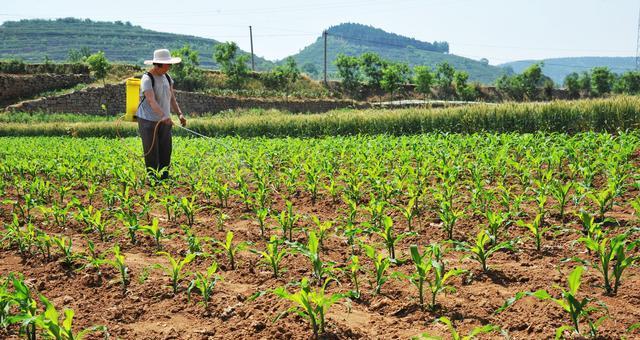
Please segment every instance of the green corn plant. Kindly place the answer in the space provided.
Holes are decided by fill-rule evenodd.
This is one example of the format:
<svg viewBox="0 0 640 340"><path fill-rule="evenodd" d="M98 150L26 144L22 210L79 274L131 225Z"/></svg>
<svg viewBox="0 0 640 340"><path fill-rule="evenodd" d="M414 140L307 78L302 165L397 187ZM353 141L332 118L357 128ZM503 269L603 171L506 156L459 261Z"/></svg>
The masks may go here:
<svg viewBox="0 0 640 340"><path fill-rule="evenodd" d="M500 327L490 324L473 328L467 335L460 335L459 333L453 325L453 323L446 317L442 316L436 321L443 323L448 327L450 335L452 340L470 340L475 339L478 335L491 333L496 332L500 332ZM423 334L417 337L412 337L412 340L442 340L442 337L432 336L427 333L423 333Z"/></svg>
<svg viewBox="0 0 640 340"><path fill-rule="evenodd" d="M44 330L47 335L56 340L80 340L85 338L89 334L99 331L106 332L106 327L102 326L93 326L76 333L74 333L72 325L75 312L71 309L64 309L64 319L62 323L60 323L59 314L53 304L44 296L40 295L40 299L45 308L44 313L40 314L36 320L38 327Z"/></svg>
<svg viewBox="0 0 640 340"><path fill-rule="evenodd" d="M102 210L96 210L89 218L89 223L91 226L91 228L97 232L101 240L101 241L105 242L107 240L108 234L107 232L108 220L102 219Z"/></svg>
<svg viewBox="0 0 640 340"><path fill-rule="evenodd" d="M232 231L227 231L225 242L220 242L222 241L214 240L215 244L219 245L226 254L227 256L232 270L236 270L236 255L241 251L247 248L249 244L248 242L241 242L234 245L233 242L233 237L234 235Z"/></svg>
<svg viewBox="0 0 640 340"><path fill-rule="evenodd" d="M490 238L492 244L496 244L503 231L505 225L509 217L509 213L503 212L494 212L491 210L487 210L484 214L487 220L487 228Z"/></svg>
<svg viewBox="0 0 640 340"><path fill-rule="evenodd" d="M323 246L323 242L326 235L333 225L333 221L327 221L321 222L317 216L313 215L312 214L311 218L315 225L319 243L320 250L322 250Z"/></svg>
<svg viewBox="0 0 640 340"><path fill-rule="evenodd" d="M215 209L216 224L218 231L223 231L224 229L225 222L229 219L229 215L228 215L221 209Z"/></svg>
<svg viewBox="0 0 640 340"><path fill-rule="evenodd" d="M10 281L10 277L0 277L0 329L5 330L9 325L9 321L8 319L11 315L11 293L8 288Z"/></svg>
<svg viewBox="0 0 640 340"><path fill-rule="evenodd" d="M413 231L413 227L412 222L415 217L418 213L418 211L416 203L416 197L411 197L408 202L406 206L397 206L396 208L403 216L406 220L409 231Z"/></svg>
<svg viewBox="0 0 640 340"><path fill-rule="evenodd" d="M215 194L219 201L219 205L223 208L228 206L228 201L231 194L231 190L228 183L223 183L219 181L215 180L213 180L211 185Z"/></svg>
<svg viewBox="0 0 640 340"><path fill-rule="evenodd" d="M532 235L535 241L536 250L539 252L541 249L542 244L542 240L545 234L552 229L550 226L546 227L543 226L544 223L542 219L542 215L538 214L534 220L530 223L526 223L522 220L517 221L517 225L521 227L527 228Z"/></svg>
<svg viewBox="0 0 640 340"><path fill-rule="evenodd" d="M328 183L323 183L323 186L331 198L333 204L336 204L340 195L340 187L337 185L335 177L329 176L328 181Z"/></svg>
<svg viewBox="0 0 640 340"><path fill-rule="evenodd" d="M165 212L167 216L167 221L172 221L175 217L175 213L176 197L173 195L163 195L160 199L160 201L161 205L165 208Z"/></svg>
<svg viewBox="0 0 640 340"><path fill-rule="evenodd" d="M283 232L283 238L286 238L290 243L293 239L292 235L294 226L301 217L293 212L293 206L290 201L286 201L286 208L277 215L272 217L277 221L281 228Z"/></svg>
<svg viewBox="0 0 640 340"><path fill-rule="evenodd" d="M0 300L4 301L8 301L8 305L16 305L18 313L7 317L7 324L20 324L20 333L25 335L28 340L36 340L36 321L38 317L37 310L37 302L32 298L30 289L24 281L23 277L10 274L8 280L10 280L12 284L14 292L6 297L3 296Z"/></svg>
<svg viewBox="0 0 640 340"><path fill-rule="evenodd" d="M636 219L640 220L640 196L639 196L630 201L630 204L634 211L634 215L636 216Z"/></svg>
<svg viewBox="0 0 640 340"><path fill-rule="evenodd" d="M250 250L254 253L261 255L261 262L267 265L271 268L273 272L274 278L278 278L280 273L282 270L280 264L286 255L288 254L286 248L280 248L280 245L284 242L273 235L272 235L269 242L266 243L266 250L264 251Z"/></svg>
<svg viewBox="0 0 640 340"><path fill-rule="evenodd" d="M350 247L352 255L353 254L354 254L356 250L355 246L357 237L364 231L362 229L352 224L348 223L345 225L343 229L343 233L347 238L347 243Z"/></svg>
<svg viewBox="0 0 640 340"><path fill-rule="evenodd" d="M447 201L443 201L440 206L439 216L442 222L443 228L446 233L449 240L452 240L453 238L454 227L457 220L464 215L464 211L458 211L454 210L451 204Z"/></svg>
<svg viewBox="0 0 640 340"><path fill-rule="evenodd" d="M308 258L311 264L314 277L318 285L322 284L326 276L331 274L334 268L334 262L325 262L321 259L321 255L319 243L319 240L315 232L309 232L308 242L306 246L297 242L288 242L287 244L294 249L294 250Z"/></svg>
<svg viewBox="0 0 640 340"><path fill-rule="evenodd" d="M602 308L592 307L587 306L594 299L586 298L579 299L577 295L581 282L581 277L584 270L584 266L578 266L572 270L567 280L568 288L556 287L561 290L561 298L555 298L547 291L542 289L534 292L519 292L514 297L507 300L504 305L495 312L499 313L507 309L517 301L526 296L532 296L542 301L547 300L551 300L569 314L571 321L571 325L566 325L559 327L556 331L556 339L562 338L564 332L568 330L572 330L579 335L581 335L580 328L580 321L584 319L588 322L590 329L590 335L595 338L598 326L607 318L607 314L594 321L589 318L590 313L604 310L606 313L606 306L602 305Z"/></svg>
<svg viewBox="0 0 640 340"><path fill-rule="evenodd" d="M600 221L604 220L604 216L606 212L610 210L613 206L614 202L614 198L615 198L613 190L609 188L604 189L604 190L596 192L588 192L587 197L593 201L596 205L598 209L598 220Z"/></svg>
<svg viewBox="0 0 640 340"><path fill-rule="evenodd" d="M127 234L132 245L133 244L137 244L137 234L141 229L140 222L139 224L138 215L134 214L129 215L122 212L119 212L115 214L117 218L122 221L123 224L127 231Z"/></svg>
<svg viewBox="0 0 640 340"><path fill-rule="evenodd" d="M192 195L190 199L185 198L187 197L182 197L179 206L187 220L187 224L192 227L195 221L195 215L201 208L197 206L197 203L195 202L196 196Z"/></svg>
<svg viewBox="0 0 640 340"><path fill-rule="evenodd" d="M120 253L120 247L116 244L112 249L113 255L113 259L109 260L105 260L104 263L109 265L115 268L119 272L120 276L120 281L122 285L123 295L126 295L128 285L130 281L129 276L129 269L125 262L125 256Z"/></svg>
<svg viewBox="0 0 640 340"><path fill-rule="evenodd" d="M359 299L361 295L359 286L358 277L358 272L360 271L361 267L358 256L352 255L349 262L348 267L350 274L350 276L354 286L354 290L350 292L350 296L356 299Z"/></svg>
<svg viewBox="0 0 640 340"><path fill-rule="evenodd" d="M265 238L266 230L266 218L267 218L269 214L269 210L265 208L260 208L256 210L256 216L260 230L261 236L263 238Z"/></svg>
<svg viewBox="0 0 640 340"><path fill-rule="evenodd" d="M181 226L185 234L184 238L187 242L189 254L193 254L200 255L204 253L203 241L202 238L194 234L190 227L186 225Z"/></svg>
<svg viewBox="0 0 640 340"><path fill-rule="evenodd" d="M390 261L388 257L384 257L384 255L380 253L373 247L369 245L363 243L361 246L363 247L367 256L373 261L374 269L373 273L375 282L370 281L375 295L379 295L383 284L388 281L389 277L386 273L390 265Z"/></svg>
<svg viewBox="0 0 640 340"><path fill-rule="evenodd" d="M358 203L355 201L346 196L343 196L343 201L347 204L348 210L346 216L346 224L350 225L354 225L357 223L356 219L358 208Z"/></svg>
<svg viewBox="0 0 640 340"><path fill-rule="evenodd" d="M375 231L379 230L382 225L382 221L385 215L385 209L388 203L385 201L376 199L372 194L369 203L364 209L369 213L371 217L370 222L373 230Z"/></svg>
<svg viewBox="0 0 640 340"><path fill-rule="evenodd" d="M639 242L632 242L627 245L627 234L620 234L612 238L605 237L599 238L582 237L578 240L586 245L588 250L597 257L597 262L590 264L602 274L604 282L604 287L606 294L613 295L617 294L622 274L624 270L635 262L640 259L640 256L628 256L637 246ZM589 263L581 260L579 262Z"/></svg>
<svg viewBox="0 0 640 340"><path fill-rule="evenodd" d="M470 257L480 263L483 272L487 272L489 269L487 263L488 259L496 252L503 249L513 250L513 246L511 242L505 241L497 244L491 245L490 238L486 230L480 230L477 235L474 244L470 244L466 242L456 242L457 248L469 253L466 257Z"/></svg>
<svg viewBox="0 0 640 340"><path fill-rule="evenodd" d="M386 215L382 217L383 230L375 233L383 239L388 252L390 257L390 261L394 263L396 262L395 249L395 244L402 239L416 233L405 233L397 234L394 232L393 223L392 219Z"/></svg>
<svg viewBox="0 0 640 340"><path fill-rule="evenodd" d="M602 235L602 225L604 221L600 222L595 222L595 217L589 213L583 210L582 209L579 213L575 214L581 221L582 228L582 232L583 236L594 239L599 239Z"/></svg>
<svg viewBox="0 0 640 340"><path fill-rule="evenodd" d="M465 270L457 269L446 270L446 264L442 259L442 250L438 244L433 244L421 255L417 245L411 245L410 250L411 256L415 266L416 272L412 275L407 277L411 283L415 285L418 290L420 307L424 310L424 287L426 282L431 294L431 302L429 306L430 310L435 311L436 307L436 298L439 293L447 291L451 292L455 292L455 288L447 284L450 278L457 276L465 272Z"/></svg>
<svg viewBox="0 0 640 340"><path fill-rule="evenodd" d="M159 227L159 222L157 218L153 218L152 223L151 225L141 226L140 229L143 232L147 234L153 238L155 242L157 250L162 248L161 243L161 239L165 237L164 232L164 228Z"/></svg>
<svg viewBox="0 0 640 340"><path fill-rule="evenodd" d="M184 276L183 270L184 266L188 264L195 259L196 255L192 253L187 255L183 260L173 258L168 252L158 252L157 255L163 255L169 261L169 265L167 266L158 265L158 267L162 269L170 277L172 290L174 297L177 292L179 287L180 282Z"/></svg>
<svg viewBox="0 0 640 340"><path fill-rule="evenodd" d="M46 261L49 261L51 258L51 247L53 243L52 237L45 232L41 230L36 230L36 234L35 239L36 246L40 251Z"/></svg>
<svg viewBox="0 0 640 340"><path fill-rule="evenodd" d="M560 221L564 221L565 209L569 199L569 193L572 188L574 183L570 181L570 182L564 184L559 181L552 181L551 183L550 190L552 195L556 201L556 206L559 210L560 217Z"/></svg>
<svg viewBox="0 0 640 340"><path fill-rule="evenodd" d="M72 268L75 263L76 259L79 259L79 254L74 253L72 247L72 242L71 238L53 236L52 238L54 243L58 248L64 257L63 264L68 268Z"/></svg>
<svg viewBox="0 0 640 340"><path fill-rule="evenodd" d="M191 297L191 292L195 289L199 292L202 298L202 302L207 310L209 302L215 286L220 279L220 278L216 273L218 268L218 264L214 261L207 269L206 273L198 273L200 272L193 273L194 278L190 283L187 289L188 300L190 303Z"/></svg>
<svg viewBox="0 0 640 340"><path fill-rule="evenodd" d="M87 245L88 253L81 256L85 262L82 268L90 268L94 269L97 273L99 278L102 279L101 265L105 263L104 256L96 251L94 242L90 240L87 240Z"/></svg>
<svg viewBox="0 0 640 340"><path fill-rule="evenodd" d="M305 172L305 181L304 185L309 192L311 196L311 200L312 204L315 204L317 199L321 172L321 168L320 168L315 164L304 163L303 165Z"/></svg>
<svg viewBox="0 0 640 340"><path fill-rule="evenodd" d="M313 289L310 287L307 279L303 278L300 284L300 290L295 293L289 293L285 287L278 287L272 292L279 297L290 301L295 305L278 316L276 320L288 313L294 312L298 315L309 320L314 338L318 340L320 335L324 334L325 324L325 317L330 307L346 297L345 295L336 293L329 295L326 292L326 284L332 280L328 278L321 287Z"/></svg>

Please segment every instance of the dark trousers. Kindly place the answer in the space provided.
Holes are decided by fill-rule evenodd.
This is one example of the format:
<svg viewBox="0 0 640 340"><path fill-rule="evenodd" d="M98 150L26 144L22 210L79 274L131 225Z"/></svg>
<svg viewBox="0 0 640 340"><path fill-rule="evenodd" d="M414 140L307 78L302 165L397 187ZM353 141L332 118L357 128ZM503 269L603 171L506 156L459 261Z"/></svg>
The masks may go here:
<svg viewBox="0 0 640 340"><path fill-rule="evenodd" d="M166 179L170 176L168 169L170 164L172 149L172 128L170 125L138 118L138 123L139 133L142 139L143 149L145 156L145 165L150 176L157 179L158 174L161 179Z"/></svg>

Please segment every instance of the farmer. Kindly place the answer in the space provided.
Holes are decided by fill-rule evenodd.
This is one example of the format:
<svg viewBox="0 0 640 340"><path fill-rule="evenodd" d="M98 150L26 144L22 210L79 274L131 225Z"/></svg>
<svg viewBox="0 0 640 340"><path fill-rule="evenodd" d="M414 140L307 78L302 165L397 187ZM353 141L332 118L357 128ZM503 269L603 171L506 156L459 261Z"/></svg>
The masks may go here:
<svg viewBox="0 0 640 340"><path fill-rule="evenodd" d="M143 64L154 66L142 76L140 90L141 102L136 113L139 131L142 141L146 168L151 178L157 178L158 174L162 180L167 179L169 175L168 169L170 165L172 146L172 122L170 112L178 113L181 125L186 126L186 120L176 100L171 77L167 74L172 64L181 63L181 58L171 57L169 50L165 49L154 50L153 60L146 60Z"/></svg>

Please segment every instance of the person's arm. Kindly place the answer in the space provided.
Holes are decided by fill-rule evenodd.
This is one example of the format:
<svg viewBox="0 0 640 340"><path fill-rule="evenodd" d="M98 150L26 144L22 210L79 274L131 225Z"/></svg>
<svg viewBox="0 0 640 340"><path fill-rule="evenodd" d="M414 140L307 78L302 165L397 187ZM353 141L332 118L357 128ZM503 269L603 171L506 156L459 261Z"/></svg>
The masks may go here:
<svg viewBox="0 0 640 340"><path fill-rule="evenodd" d="M171 85L171 97L170 102L171 108L174 112L179 114L179 118L182 126L186 126L186 119L183 114L177 102L173 85Z"/></svg>

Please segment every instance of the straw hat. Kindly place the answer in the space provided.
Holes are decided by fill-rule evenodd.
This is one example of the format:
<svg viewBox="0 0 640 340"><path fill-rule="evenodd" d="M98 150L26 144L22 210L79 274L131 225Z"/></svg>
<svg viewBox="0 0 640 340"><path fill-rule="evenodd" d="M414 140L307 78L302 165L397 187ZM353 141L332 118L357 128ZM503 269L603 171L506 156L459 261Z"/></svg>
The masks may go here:
<svg viewBox="0 0 640 340"><path fill-rule="evenodd" d="M159 49L154 51L153 60L145 60L144 63L146 65L150 65L155 63L162 64L176 64L181 62L181 58L177 57L171 57L171 55L168 49Z"/></svg>

